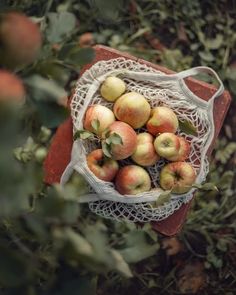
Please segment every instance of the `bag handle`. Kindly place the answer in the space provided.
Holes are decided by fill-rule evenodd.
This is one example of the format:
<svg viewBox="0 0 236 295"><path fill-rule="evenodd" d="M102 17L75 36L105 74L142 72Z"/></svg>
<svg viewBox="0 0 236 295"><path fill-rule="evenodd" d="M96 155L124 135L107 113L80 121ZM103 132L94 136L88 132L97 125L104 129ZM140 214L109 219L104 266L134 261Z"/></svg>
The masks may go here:
<svg viewBox="0 0 236 295"><path fill-rule="evenodd" d="M178 80L180 83L180 85L183 90L188 96L193 97L199 101L199 97L198 97L189 89L184 80L184 78L197 75L197 74L206 73L212 76L216 79L219 84L219 88L218 89L212 96L208 101L208 103L209 103L215 100L214 99L222 94L224 90L224 87L222 82L217 73L212 69L208 67L202 66L198 66L200 67L196 67L186 70L177 73L165 75L151 72L144 72L144 73L132 71L125 71L120 74L125 74L125 77L126 76L140 80L147 81L151 81L156 82L161 81ZM117 73L119 74L119 72L117 69Z"/></svg>
<svg viewBox="0 0 236 295"><path fill-rule="evenodd" d="M216 79L219 84L219 88L217 90L211 97L209 100L209 102L214 101L214 99L222 94L224 90L224 87L222 82L217 73L212 69L208 67L202 66L198 66L200 67L196 67L186 70L185 70L176 74L172 74L179 78L181 82L181 86L183 87L185 92L187 92L187 94L193 95L192 91L189 89L184 80L184 78L197 75L202 73L206 73L212 76Z"/></svg>

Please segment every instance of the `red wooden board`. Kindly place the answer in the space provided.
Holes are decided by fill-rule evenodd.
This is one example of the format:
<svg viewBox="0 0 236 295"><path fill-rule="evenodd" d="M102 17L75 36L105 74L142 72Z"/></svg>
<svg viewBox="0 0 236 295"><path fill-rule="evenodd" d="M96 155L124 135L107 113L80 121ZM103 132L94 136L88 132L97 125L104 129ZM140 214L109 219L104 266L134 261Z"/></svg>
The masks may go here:
<svg viewBox="0 0 236 295"><path fill-rule="evenodd" d="M44 181L48 184L52 184L60 181L60 178L65 168L69 162L72 145L72 122L70 118L58 128L56 133L53 138L47 157L44 163ZM184 223L188 211L191 205L191 202L183 206L172 215L166 219L160 222L153 222L152 225L155 230L165 235L170 236L177 234L181 229ZM138 61L168 74L173 73L173 72L165 68L130 55L126 53L107 47L100 45L94 47L96 55L93 63L89 64L82 70L81 74L95 63L101 60L108 60L113 58L122 57ZM224 91L222 95L215 100L214 109L215 135L210 148L209 149L208 154L210 154L214 146L215 141L219 133L231 101L230 95L228 91ZM186 79L186 83L193 93L205 100L208 100L216 90L214 86L191 78Z"/></svg>

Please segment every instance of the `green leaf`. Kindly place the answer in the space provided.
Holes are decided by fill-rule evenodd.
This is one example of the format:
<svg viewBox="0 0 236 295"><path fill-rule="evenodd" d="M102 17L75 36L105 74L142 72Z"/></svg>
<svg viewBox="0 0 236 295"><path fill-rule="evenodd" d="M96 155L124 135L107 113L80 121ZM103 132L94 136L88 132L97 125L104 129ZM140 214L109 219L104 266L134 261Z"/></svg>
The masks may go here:
<svg viewBox="0 0 236 295"><path fill-rule="evenodd" d="M70 223L75 223L77 220L79 215L80 209L78 204L76 201L68 200L65 195L66 191L58 189L55 185L55 187L51 187L48 191L48 195L42 199L41 199L37 201L36 212L38 215L44 217L63 222Z"/></svg>
<svg viewBox="0 0 236 295"><path fill-rule="evenodd" d="M112 157L111 152L111 146L105 142L103 140L102 144L102 148L103 152L106 157L111 158Z"/></svg>
<svg viewBox="0 0 236 295"><path fill-rule="evenodd" d="M207 39L206 38L205 43L204 45L209 49L210 49L214 50L219 48L223 45L224 39L223 40L223 35L219 34L218 33L214 39Z"/></svg>
<svg viewBox="0 0 236 295"><path fill-rule="evenodd" d="M122 145L123 144L122 137L118 134L116 133L112 133L109 137L110 142L115 145L120 144Z"/></svg>
<svg viewBox="0 0 236 295"><path fill-rule="evenodd" d="M49 23L46 31L47 40L51 43L58 43L63 41L65 37L69 36L74 30L76 27L76 18L74 14L69 12L60 12L58 13L52 12L47 14Z"/></svg>
<svg viewBox="0 0 236 295"><path fill-rule="evenodd" d="M199 55L201 58L203 60L207 62L211 62L215 60L215 58L211 52L207 51L201 51L200 50Z"/></svg>
<svg viewBox="0 0 236 295"><path fill-rule="evenodd" d="M91 124L94 130L97 132L99 131L100 123L101 122L97 119L93 119L95 120L92 120Z"/></svg>
<svg viewBox="0 0 236 295"><path fill-rule="evenodd" d="M229 85L230 89L235 96L236 94L236 84L235 80L229 80Z"/></svg>
<svg viewBox="0 0 236 295"><path fill-rule="evenodd" d="M78 46L75 47L72 47L68 52L63 58L66 61L78 67L81 67L86 64L91 63L95 56L94 48L78 48Z"/></svg>
<svg viewBox="0 0 236 295"><path fill-rule="evenodd" d="M18 251L14 251L9 249L2 245L2 243L1 242L0 249L0 285L6 287L16 287L24 284L31 278L33 274L32 265L30 261L30 260L23 256L23 254Z"/></svg>
<svg viewBox="0 0 236 295"><path fill-rule="evenodd" d="M78 233L71 229L72 228L67 228L63 231L63 235L66 240L70 242L73 247L74 251L75 251L79 254L78 255L92 256L93 255L93 251L92 247L86 239Z"/></svg>
<svg viewBox="0 0 236 295"><path fill-rule="evenodd" d="M92 279L87 276L81 276L73 278L75 277L72 276L68 277L64 280L61 281L60 286L60 290L52 294L59 295L96 295L96 289L97 281L95 276L95 279Z"/></svg>
<svg viewBox="0 0 236 295"><path fill-rule="evenodd" d="M167 190L169 191L166 191L160 194L157 200L153 203L152 204L153 207L157 207L163 205L165 203L170 201L171 195L171 190Z"/></svg>
<svg viewBox="0 0 236 295"><path fill-rule="evenodd" d="M77 138L84 139L84 140L90 138L94 136L94 134L88 131L84 130L77 130L75 134L74 135L74 140L79 139Z"/></svg>
<svg viewBox="0 0 236 295"><path fill-rule="evenodd" d="M49 59L48 59L37 62L36 69L35 69L37 73L49 79L51 79L57 81L59 85L61 85L64 87L68 82L69 76L70 78L70 73L69 69L65 68L66 67L62 64L60 64L59 65L58 60Z"/></svg>
<svg viewBox="0 0 236 295"><path fill-rule="evenodd" d="M136 263L142 260L154 255L157 251L159 249L159 245L157 244L149 244L147 241L146 234L144 231L140 230L135 230L137 231L130 232L127 234L126 241L126 247L123 249L119 250L120 254L124 257L125 261L129 263Z"/></svg>
<svg viewBox="0 0 236 295"><path fill-rule="evenodd" d="M119 12L120 12L123 7L123 10L125 5L126 7L127 3L126 2L119 0L120 1L114 0L108 0L110 1L104 0L88 0L89 4L90 2L90 7L97 10L99 19L101 19L105 21L113 21L113 22L117 20L119 16Z"/></svg>
<svg viewBox="0 0 236 295"><path fill-rule="evenodd" d="M213 183L208 182L210 183L198 184L194 184L193 187L197 188L204 191L218 191L218 190L217 186Z"/></svg>
<svg viewBox="0 0 236 295"><path fill-rule="evenodd" d="M111 249L110 251L114 259L115 264L114 267L115 269L125 276L125 277L130 278L133 276L129 267L127 263L122 256L117 250Z"/></svg>
<svg viewBox="0 0 236 295"><path fill-rule="evenodd" d="M69 114L69 110L61 106L56 103L52 102L36 102L38 114L42 124L49 128L54 128L61 124L62 122L66 120Z"/></svg>
<svg viewBox="0 0 236 295"><path fill-rule="evenodd" d="M215 156L216 160L220 161L221 163L225 164L236 151L236 144L235 142L232 142L228 143L225 147L224 145L224 149L221 149L217 151Z"/></svg>
<svg viewBox="0 0 236 295"><path fill-rule="evenodd" d="M67 94L63 87L60 86L60 85L53 81L42 77L38 75L34 75L24 80L26 84L29 88L29 92L34 101L48 101L59 102L63 97L67 96Z"/></svg>
<svg viewBox="0 0 236 295"><path fill-rule="evenodd" d="M187 120L182 120L184 121L179 120L179 127L181 131L188 135L191 135L196 136L197 134L197 129L191 122Z"/></svg>
<svg viewBox="0 0 236 295"><path fill-rule="evenodd" d="M236 68L232 67L230 67L226 69L226 78L230 79L231 80L236 81Z"/></svg>

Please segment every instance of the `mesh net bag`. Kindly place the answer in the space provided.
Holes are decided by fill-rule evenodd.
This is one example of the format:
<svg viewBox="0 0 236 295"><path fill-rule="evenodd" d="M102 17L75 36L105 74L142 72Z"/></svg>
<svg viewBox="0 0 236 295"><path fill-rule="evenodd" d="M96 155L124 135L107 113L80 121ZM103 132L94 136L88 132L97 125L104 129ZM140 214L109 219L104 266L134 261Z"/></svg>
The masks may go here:
<svg viewBox="0 0 236 295"><path fill-rule="evenodd" d="M197 135L190 135L186 134L180 130L176 132L185 138L191 144L191 151L187 161L191 164L197 174L196 183L201 184L205 179L209 169L209 165L206 154L214 135L213 104L216 97L222 94L224 90L222 83L218 76L212 69L205 67L197 67L176 74L168 75L135 61L122 58L117 58L106 61L100 61L96 63L82 75L78 81L76 89L71 102L71 112L73 123L73 132L83 129L83 119L87 109L90 105L100 104L112 109L113 103L107 102L101 97L99 89L103 81L109 76L118 76L125 81L127 88L127 92L134 91L143 95L148 101L152 108L158 106L166 106L172 109L177 116L179 121L189 121L197 130ZM86 158L87 154L101 146L99 141L89 139L85 140L77 139L73 144L70 163L65 170L61 178L61 184L65 184L74 170L83 175L89 184L89 193L79 198L79 202L87 202L91 211L106 218L111 218L117 220L126 220L138 222L160 221L168 217L181 207L182 204L188 202L192 199L195 189L193 188L187 193L179 195L172 194L169 201L155 208L151 204L158 199L163 191L159 188L159 174L162 167L166 164L166 160L160 160L154 165L146 168L151 178L152 186L151 191L131 196L129 195L124 196L116 191L113 183L100 180L91 172L87 165ZM201 99L191 92L185 83L184 78L202 73L212 74L218 82L220 86L208 102ZM118 163L122 166L132 163L128 158ZM141 129L136 132L145 131L145 129Z"/></svg>

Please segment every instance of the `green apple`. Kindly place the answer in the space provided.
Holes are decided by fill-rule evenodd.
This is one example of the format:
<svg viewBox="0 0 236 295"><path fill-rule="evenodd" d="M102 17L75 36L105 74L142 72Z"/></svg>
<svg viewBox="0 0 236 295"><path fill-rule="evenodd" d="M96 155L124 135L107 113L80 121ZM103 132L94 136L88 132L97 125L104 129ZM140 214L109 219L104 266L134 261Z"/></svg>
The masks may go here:
<svg viewBox="0 0 236 295"><path fill-rule="evenodd" d="M126 85L124 81L119 78L115 76L109 76L111 77L107 77L106 79L102 84L100 90L101 96L108 101L113 102L124 93L126 89Z"/></svg>

